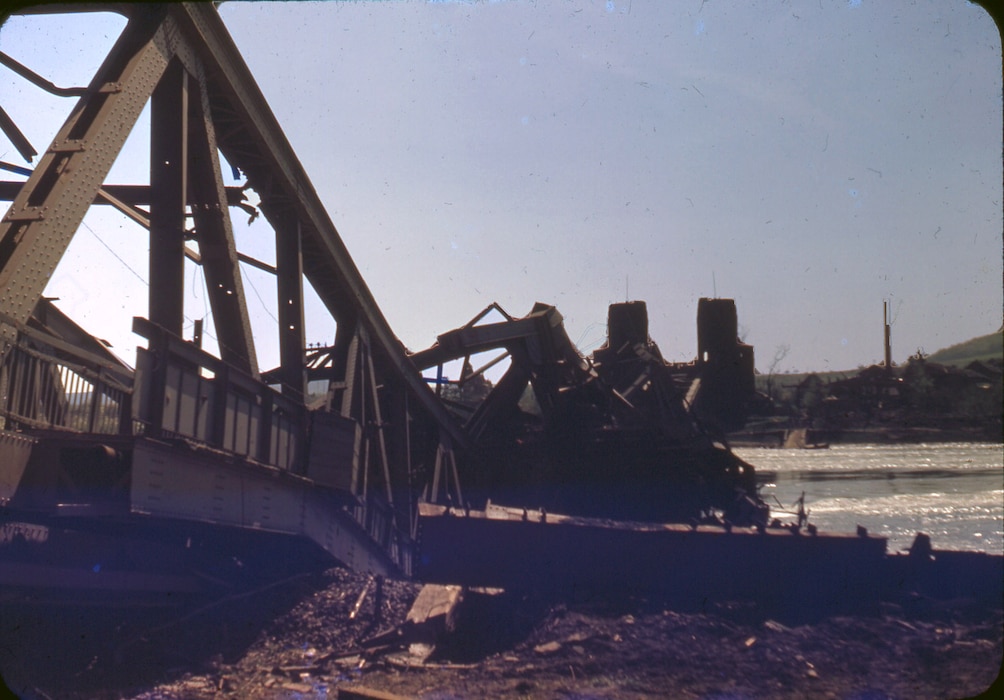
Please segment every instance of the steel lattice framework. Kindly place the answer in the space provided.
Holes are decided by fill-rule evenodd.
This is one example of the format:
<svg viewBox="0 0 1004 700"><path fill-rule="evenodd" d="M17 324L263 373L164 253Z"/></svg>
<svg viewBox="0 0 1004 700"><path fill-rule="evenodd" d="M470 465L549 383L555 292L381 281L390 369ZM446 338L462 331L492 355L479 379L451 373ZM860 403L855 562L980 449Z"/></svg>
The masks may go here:
<svg viewBox="0 0 1004 700"><path fill-rule="evenodd" d="M254 469L277 469L295 482L286 495L315 483L334 488L351 502L346 508L400 567L409 568L399 551L413 533L420 480L413 472L431 468L444 451L467 444L466 433L428 387L391 330L213 5L209 3L47 6L27 12L103 10L124 14L128 23L85 90L61 90L4 54L3 64L48 91L76 97L76 104L24 183L0 182L0 195L13 201L0 223L0 333L4 362L0 383L0 429L13 436L23 429L93 432L96 423L70 424L52 387L61 384L71 361L94 415L117 411L112 430L121 436L173 437L244 457ZM135 377L68 319L60 332L44 321L59 314L41 295L90 207L109 203L149 230L150 274L148 316L134 320L134 330L149 340L149 348L140 350ZM259 369L240 269L243 260L276 275L280 365L266 373ZM220 154L243 174L260 199L259 209L275 232L275 267L249 259L236 249L229 208L241 204L241 191L223 186ZM203 266L220 355L213 358L182 338L185 256ZM104 180L146 104L151 108L149 185L106 185ZM308 280L335 321L337 330L321 361L308 364L304 330L304 279ZM17 485L32 462L25 449L12 449L0 503L17 503ZM305 404L308 379L327 379L330 386L321 417L312 417ZM29 161L35 151L4 112L0 124L8 138ZM134 459L129 509L144 510L136 485L142 460ZM208 518L181 506L162 515Z"/></svg>

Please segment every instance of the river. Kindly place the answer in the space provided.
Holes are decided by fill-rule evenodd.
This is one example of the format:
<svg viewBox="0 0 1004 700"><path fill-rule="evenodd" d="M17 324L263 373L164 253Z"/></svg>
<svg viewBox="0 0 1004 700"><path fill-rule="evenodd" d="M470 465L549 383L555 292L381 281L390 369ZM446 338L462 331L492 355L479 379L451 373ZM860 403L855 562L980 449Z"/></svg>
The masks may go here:
<svg viewBox="0 0 1004 700"><path fill-rule="evenodd" d="M757 468L762 496L782 520L794 517L780 511L794 511L796 502L804 491L809 520L822 530L852 533L859 524L872 534L888 537L888 552L907 550L918 531L930 534L934 548L1004 553L1004 449L1000 444L968 443L883 445L871 444L836 445L826 449L779 449L745 448L733 450Z"/></svg>

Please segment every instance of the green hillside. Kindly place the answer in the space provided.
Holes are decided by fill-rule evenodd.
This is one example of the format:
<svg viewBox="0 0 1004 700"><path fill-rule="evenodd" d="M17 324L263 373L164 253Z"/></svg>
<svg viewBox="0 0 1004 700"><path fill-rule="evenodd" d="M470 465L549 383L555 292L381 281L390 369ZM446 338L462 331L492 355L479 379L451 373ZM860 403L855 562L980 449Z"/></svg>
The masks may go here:
<svg viewBox="0 0 1004 700"><path fill-rule="evenodd" d="M931 362L957 366L964 366L975 360L984 361L993 359L1004 360L1004 332L998 332L979 337L954 345L931 354L927 359Z"/></svg>

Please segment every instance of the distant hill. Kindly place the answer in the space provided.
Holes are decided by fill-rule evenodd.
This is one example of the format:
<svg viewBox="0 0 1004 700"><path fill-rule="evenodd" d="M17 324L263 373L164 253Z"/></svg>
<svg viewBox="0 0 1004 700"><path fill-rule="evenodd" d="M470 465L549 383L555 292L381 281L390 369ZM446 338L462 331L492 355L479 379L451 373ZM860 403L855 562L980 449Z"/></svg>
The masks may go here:
<svg viewBox="0 0 1004 700"><path fill-rule="evenodd" d="M937 351L926 357L927 361L961 368L976 360L983 361L994 359L1004 362L1004 327L998 332L974 338ZM849 378L858 374L864 368L860 367L852 370L821 372L782 373L774 376L772 380L776 388L793 387L799 384L810 374L815 374L826 383ZM767 392L768 375L758 373L755 378L757 391Z"/></svg>
<svg viewBox="0 0 1004 700"><path fill-rule="evenodd" d="M928 361L948 365L963 367L973 361L984 361L992 359L1004 360L1004 328L1001 331L972 339L937 351L927 357Z"/></svg>

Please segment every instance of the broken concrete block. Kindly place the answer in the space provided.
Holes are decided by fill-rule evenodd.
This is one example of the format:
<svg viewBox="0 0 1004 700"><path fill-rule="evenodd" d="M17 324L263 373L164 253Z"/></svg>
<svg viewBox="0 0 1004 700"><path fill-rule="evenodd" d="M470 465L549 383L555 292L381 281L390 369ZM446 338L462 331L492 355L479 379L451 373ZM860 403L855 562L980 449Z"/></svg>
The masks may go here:
<svg viewBox="0 0 1004 700"><path fill-rule="evenodd" d="M412 641L433 644L443 635L455 629L458 608L463 600L464 587L456 585L447 585L430 584L423 586L406 617L407 638Z"/></svg>

